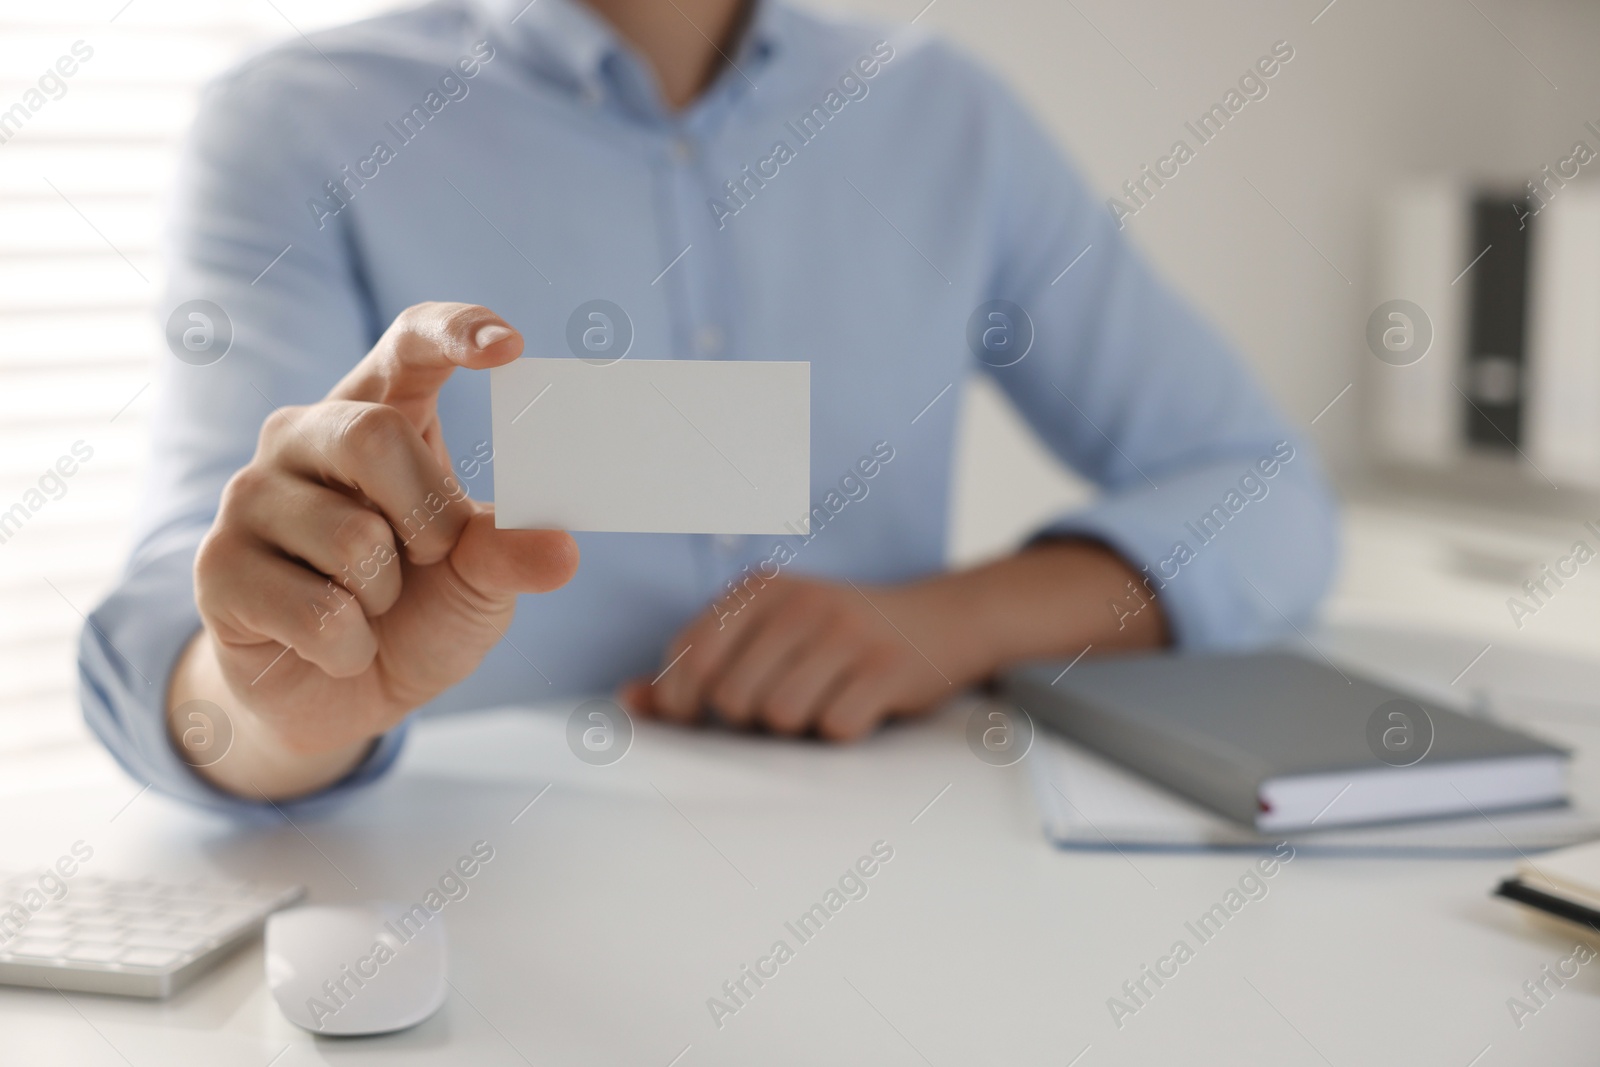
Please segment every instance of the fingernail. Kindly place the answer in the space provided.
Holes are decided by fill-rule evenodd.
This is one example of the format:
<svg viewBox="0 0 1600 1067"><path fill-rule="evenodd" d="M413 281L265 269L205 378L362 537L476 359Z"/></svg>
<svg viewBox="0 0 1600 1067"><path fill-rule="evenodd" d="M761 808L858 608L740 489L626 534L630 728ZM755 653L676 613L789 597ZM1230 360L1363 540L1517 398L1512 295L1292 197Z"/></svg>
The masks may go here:
<svg viewBox="0 0 1600 1067"><path fill-rule="evenodd" d="M490 324L482 327L476 332L474 339L476 345L480 350L485 349L502 340L512 335L513 331L508 327L497 324Z"/></svg>

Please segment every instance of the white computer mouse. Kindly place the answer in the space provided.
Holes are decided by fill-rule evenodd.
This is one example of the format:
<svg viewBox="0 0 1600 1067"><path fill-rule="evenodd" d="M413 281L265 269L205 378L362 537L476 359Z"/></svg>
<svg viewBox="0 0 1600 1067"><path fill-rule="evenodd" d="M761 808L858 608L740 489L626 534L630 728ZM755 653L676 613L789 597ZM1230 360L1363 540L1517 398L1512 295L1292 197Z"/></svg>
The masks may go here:
<svg viewBox="0 0 1600 1067"><path fill-rule="evenodd" d="M289 1020L311 1032L328 1035L361 1035L391 1032L416 1025L432 1015L442 1004L447 994L447 943L442 916L420 904L409 906L378 902L354 906L305 906L277 912L268 918L265 930L265 965L268 987Z"/></svg>

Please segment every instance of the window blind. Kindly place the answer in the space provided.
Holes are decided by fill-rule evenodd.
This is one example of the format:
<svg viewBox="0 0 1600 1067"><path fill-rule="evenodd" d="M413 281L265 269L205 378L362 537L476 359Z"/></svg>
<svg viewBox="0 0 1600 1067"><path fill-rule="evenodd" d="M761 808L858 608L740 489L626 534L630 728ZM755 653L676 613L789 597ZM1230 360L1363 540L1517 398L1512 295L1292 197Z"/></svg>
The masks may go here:
<svg viewBox="0 0 1600 1067"><path fill-rule="evenodd" d="M374 0L107 0L101 3L13 4L0 13L0 757L20 757L90 742L76 702L75 646L84 615L106 592L122 564L147 458L146 430L154 368L167 354L153 310L163 282L157 236L180 141L205 81L256 49L321 27L369 15L387 5Z"/></svg>

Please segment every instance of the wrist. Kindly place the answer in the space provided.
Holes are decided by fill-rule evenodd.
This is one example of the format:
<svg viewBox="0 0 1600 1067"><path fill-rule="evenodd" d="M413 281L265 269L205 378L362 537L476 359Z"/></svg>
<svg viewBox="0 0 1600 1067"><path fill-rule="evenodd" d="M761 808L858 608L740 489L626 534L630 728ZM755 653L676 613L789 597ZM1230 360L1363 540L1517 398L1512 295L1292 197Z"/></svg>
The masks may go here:
<svg viewBox="0 0 1600 1067"><path fill-rule="evenodd" d="M953 602L961 644L971 649L973 680L986 678L1007 667L1027 660L1073 658L1092 646L1096 653L1161 647L1169 642L1165 617L1153 595L1144 589L1143 611L1120 618L1109 605L1130 599L1129 582L1139 584L1139 575L1120 555L1100 543L1084 540L1061 540L1036 543L1010 556L938 579Z"/></svg>
<svg viewBox="0 0 1600 1067"><path fill-rule="evenodd" d="M1004 595L996 595L994 579L980 568L942 574L919 582L920 602L913 608L934 624L929 656L957 688L981 682L1006 663L1007 636L1000 626Z"/></svg>
<svg viewBox="0 0 1600 1067"><path fill-rule="evenodd" d="M202 627L180 654L169 685L166 712L168 740L181 760L210 785L250 800L293 798L320 790L349 774L365 758L376 741L367 738L322 752L294 749L272 725L240 699L229 684L208 631Z"/></svg>

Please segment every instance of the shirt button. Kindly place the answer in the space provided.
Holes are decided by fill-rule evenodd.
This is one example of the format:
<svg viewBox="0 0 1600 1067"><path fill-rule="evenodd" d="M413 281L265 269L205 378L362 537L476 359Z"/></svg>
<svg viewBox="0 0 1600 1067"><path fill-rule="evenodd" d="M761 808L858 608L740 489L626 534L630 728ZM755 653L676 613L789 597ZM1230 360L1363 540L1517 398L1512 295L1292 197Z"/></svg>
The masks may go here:
<svg viewBox="0 0 1600 1067"><path fill-rule="evenodd" d="M672 142L670 151L673 159L680 163L687 163L693 156L693 145L687 138L679 137Z"/></svg>
<svg viewBox="0 0 1600 1067"><path fill-rule="evenodd" d="M721 352L724 340L722 331L714 325L707 324L700 327L696 333L696 345L701 354L708 356L713 356Z"/></svg>
<svg viewBox="0 0 1600 1067"><path fill-rule="evenodd" d="M599 86L593 83L585 83L581 90L581 98L584 104L591 108L597 107L602 103L604 96L603 92Z"/></svg>
<svg viewBox="0 0 1600 1067"><path fill-rule="evenodd" d="M719 552L731 556L737 554L743 547L745 539L742 535L722 534L716 534L713 539L715 545Z"/></svg>

